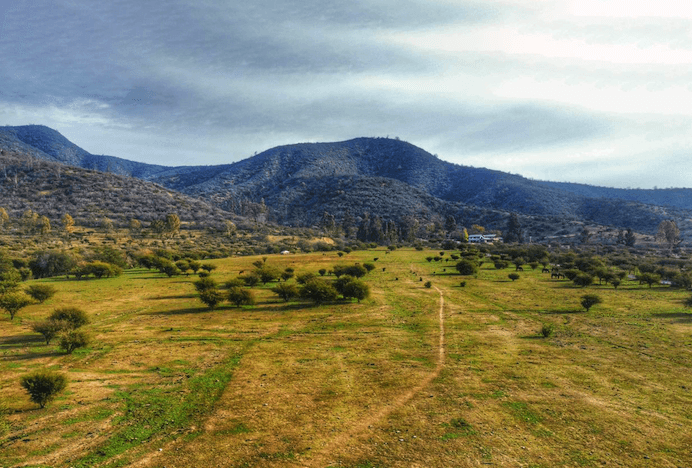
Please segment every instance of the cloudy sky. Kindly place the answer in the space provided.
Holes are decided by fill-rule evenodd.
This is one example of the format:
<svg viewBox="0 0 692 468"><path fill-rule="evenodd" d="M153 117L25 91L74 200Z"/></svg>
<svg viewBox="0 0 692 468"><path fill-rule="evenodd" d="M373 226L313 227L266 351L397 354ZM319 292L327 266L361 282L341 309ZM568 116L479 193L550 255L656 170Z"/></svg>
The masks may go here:
<svg viewBox="0 0 692 468"><path fill-rule="evenodd" d="M506 171L538 179L568 181L620 187L691 187L692 180L692 3L676 0L352 0L343 3L332 0L108 0L0 0L0 125L46 124L89 152L166 165L215 164L235 161L278 145L303 142L338 141L363 136L397 136L451 162Z"/></svg>

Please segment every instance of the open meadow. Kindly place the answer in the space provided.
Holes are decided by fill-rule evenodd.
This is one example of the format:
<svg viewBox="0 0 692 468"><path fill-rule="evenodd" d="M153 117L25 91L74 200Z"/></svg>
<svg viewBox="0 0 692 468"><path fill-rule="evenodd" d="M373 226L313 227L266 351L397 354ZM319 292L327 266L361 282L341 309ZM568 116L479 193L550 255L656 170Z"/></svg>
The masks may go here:
<svg viewBox="0 0 692 468"><path fill-rule="evenodd" d="M507 277L515 268L497 270L486 262L476 276L459 276L452 261L428 262L425 257L439 252L379 248L337 256L337 252L266 256L267 265L294 268L297 274L370 261L377 267L363 278L372 290L369 299L316 306L304 301L285 302L270 290L276 283L255 286L256 305L238 307L227 302L212 311L198 299L193 275L168 277L154 270L132 269L115 278L78 280L61 277L31 281L27 284L51 284L59 291L51 300L21 309L12 322L7 313L0 318L0 400L7 411L0 421L4 429L0 445L0 466L63 467L352 467L574 467L579 466L692 467L692 313L682 305L689 291L625 280L618 288L596 284L584 289L526 266L516 282ZM92 322L83 328L93 337L90 346L66 355L30 327L64 305L87 311ZM67 389L41 410L18 384L20 376L39 368L59 369L70 377ZM210 276L221 284L251 269L258 256L204 261L218 266ZM604 301L586 312L579 303L584 293L597 293ZM544 338L541 328L553 330Z"/></svg>

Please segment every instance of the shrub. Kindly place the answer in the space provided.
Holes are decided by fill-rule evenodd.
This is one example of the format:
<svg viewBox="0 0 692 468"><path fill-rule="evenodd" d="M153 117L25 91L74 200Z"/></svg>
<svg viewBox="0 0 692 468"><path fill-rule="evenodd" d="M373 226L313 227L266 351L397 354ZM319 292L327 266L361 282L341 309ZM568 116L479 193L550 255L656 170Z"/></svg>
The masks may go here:
<svg viewBox="0 0 692 468"><path fill-rule="evenodd" d="M66 388L67 384L67 379L65 375L56 372L45 370L39 370L27 375L20 377L20 384L29 394L31 401L38 404L42 408L60 392Z"/></svg>
<svg viewBox="0 0 692 468"><path fill-rule="evenodd" d="M202 264L201 267L201 269L206 270L204 271L210 272L216 269L217 269L217 265L211 264Z"/></svg>
<svg viewBox="0 0 692 468"><path fill-rule="evenodd" d="M554 330L554 326L551 324L543 324L542 328L541 329L541 334L544 338L548 338L549 337L553 334Z"/></svg>
<svg viewBox="0 0 692 468"><path fill-rule="evenodd" d="M689 297L683 301L683 305L688 308L692 308L692 296L690 297Z"/></svg>
<svg viewBox="0 0 692 468"><path fill-rule="evenodd" d="M462 288L466 286L466 281L461 281L460 283L460 287L462 287Z"/></svg>
<svg viewBox="0 0 692 468"><path fill-rule="evenodd" d="M49 345L51 340L57 336L61 332L66 329L70 329L70 325L65 322L60 320L55 320L49 319L44 321L35 323L32 326L32 330L42 335L45 339L46 345Z"/></svg>
<svg viewBox="0 0 692 468"><path fill-rule="evenodd" d="M216 308L224 299L223 295L215 288L205 289L200 292L200 300L212 310L216 309Z"/></svg>
<svg viewBox="0 0 692 468"><path fill-rule="evenodd" d="M429 289L430 288L432 287L432 282L430 281L428 281L424 283L424 287Z"/></svg>
<svg viewBox="0 0 692 468"><path fill-rule="evenodd" d="M255 301L254 296L251 291L243 288L235 287L229 290L227 298L231 302L235 304L238 308L242 305L254 305Z"/></svg>
<svg viewBox="0 0 692 468"><path fill-rule="evenodd" d="M368 271L366 272L370 272L375 269L375 265L371 263L364 263L362 266Z"/></svg>
<svg viewBox="0 0 692 468"><path fill-rule="evenodd" d="M338 296L337 290L331 285L324 280L315 278L314 278L305 283L305 284L300 290L300 296L306 299L311 300L318 306L324 303L336 300Z"/></svg>
<svg viewBox="0 0 692 468"><path fill-rule="evenodd" d="M309 281L315 278L315 275L312 273L303 273L305 274L301 274L296 277L296 281L300 284L305 284Z"/></svg>
<svg viewBox="0 0 692 468"><path fill-rule="evenodd" d="M369 297L370 293L370 289L368 285L364 282L360 280L354 279L344 285L342 296L346 299L356 298L358 302Z"/></svg>
<svg viewBox="0 0 692 468"><path fill-rule="evenodd" d="M323 268L321 269L319 269L318 272L320 275L320 276L324 276L327 272L327 270Z"/></svg>
<svg viewBox="0 0 692 468"><path fill-rule="evenodd" d="M205 278L201 278L193 283L196 290L200 293L207 290L217 289L217 284L215 280L206 276Z"/></svg>
<svg viewBox="0 0 692 468"><path fill-rule="evenodd" d="M9 292L4 294L0 295L0 308L6 310L10 315L12 321L17 312L21 309L29 305L34 303L33 299L23 292Z"/></svg>
<svg viewBox="0 0 692 468"><path fill-rule="evenodd" d="M594 294L588 294L581 297L581 305L586 309L587 313L591 307L602 302L601 298L598 296Z"/></svg>
<svg viewBox="0 0 692 468"><path fill-rule="evenodd" d="M258 284L260 280L260 279L259 275L254 272L251 272L245 275L238 277L243 280L247 286L252 287Z"/></svg>
<svg viewBox="0 0 692 468"><path fill-rule="evenodd" d="M88 346L90 340L88 336L85 332L73 329L63 333L60 337L59 347L69 354L72 354L76 349L81 348Z"/></svg>
<svg viewBox="0 0 692 468"><path fill-rule="evenodd" d="M271 290L275 293L280 297L286 302L293 298L299 295L298 287L294 284L280 283Z"/></svg>
<svg viewBox="0 0 692 468"><path fill-rule="evenodd" d="M584 287L588 286L592 284L594 280L594 277L586 273L579 273L571 280L575 283L574 284L579 286Z"/></svg>
<svg viewBox="0 0 692 468"><path fill-rule="evenodd" d="M477 272L478 268L476 263L469 260L460 260L455 266L460 275L473 275Z"/></svg>
<svg viewBox="0 0 692 468"><path fill-rule="evenodd" d="M494 263L495 268L499 270L507 268L509 266L509 262L500 260L496 261Z"/></svg>
<svg viewBox="0 0 692 468"><path fill-rule="evenodd" d="M67 307L54 310L53 313L49 316L49 320L57 321L61 321L65 323L67 327L74 330L88 324L90 321L87 315L83 310L73 307Z"/></svg>
<svg viewBox="0 0 692 468"><path fill-rule="evenodd" d="M520 276L518 273L511 273L509 274L508 275L509 280L510 278L513 282L521 277Z"/></svg>
<svg viewBox="0 0 692 468"><path fill-rule="evenodd" d="M30 285L25 291L28 295L38 302L42 303L54 296L57 291L53 286L45 284Z"/></svg>
<svg viewBox="0 0 692 468"><path fill-rule="evenodd" d="M240 278L234 278L229 280L225 281L225 286L228 290L229 289L233 287L241 287L246 283Z"/></svg>

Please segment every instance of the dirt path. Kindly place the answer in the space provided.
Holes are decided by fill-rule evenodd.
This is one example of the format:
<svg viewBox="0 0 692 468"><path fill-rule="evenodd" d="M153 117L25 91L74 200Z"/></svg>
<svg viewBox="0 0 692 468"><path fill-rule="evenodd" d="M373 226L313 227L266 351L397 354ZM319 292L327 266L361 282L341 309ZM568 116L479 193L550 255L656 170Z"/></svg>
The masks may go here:
<svg viewBox="0 0 692 468"><path fill-rule="evenodd" d="M391 413L405 405L418 393L427 387L440 373L444 366L445 354L444 302L444 297L440 289L435 287L440 296L439 307L439 328L438 361L435 369L414 387L399 396L388 405L362 419L348 430L338 435L318 451L314 453L312 458L297 465L303 467L321 467L328 466L333 460L334 454L340 453L351 441L355 441L365 434L371 431L370 427L387 417Z"/></svg>

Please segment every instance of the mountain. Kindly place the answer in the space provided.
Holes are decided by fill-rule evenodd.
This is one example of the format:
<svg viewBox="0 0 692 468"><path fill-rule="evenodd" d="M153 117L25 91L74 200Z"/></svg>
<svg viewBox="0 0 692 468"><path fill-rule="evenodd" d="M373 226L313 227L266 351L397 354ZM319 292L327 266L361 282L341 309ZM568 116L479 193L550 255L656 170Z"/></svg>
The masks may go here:
<svg viewBox="0 0 692 468"><path fill-rule="evenodd" d="M270 149L253 157L235 163L213 166L166 167L135 162L113 157L92 155L71 143L56 131L42 126L0 127L0 144L23 145L34 151L36 157L81 167L141 178L185 194L206 200L227 211L245 214L264 202L273 218L280 223L308 225L319 222L325 210L339 220L348 214L359 218L367 214L393 220L409 216L428 221L451 215L466 226L474 222L493 228L503 228L509 212L544 220L543 225L558 225L562 221L584 222L623 228L629 227L653 235L662 219L675 219L683 232L692 232L692 189L636 190L593 187L587 185L536 181L503 172L448 163L407 142L385 138L359 138L343 142L293 144Z"/></svg>
<svg viewBox="0 0 692 468"><path fill-rule="evenodd" d="M105 216L120 225L127 225L130 218L148 222L165 217L167 213L177 213L183 222L195 223L202 228L220 225L225 218L239 222L236 217L200 199L188 196L140 179L95 171L67 165L37 156L36 152L31 153L18 146L5 145L0 152L0 204L12 218L19 218L27 209L48 217L52 222L57 223L65 213L70 214L78 224L85 226L97 226Z"/></svg>

